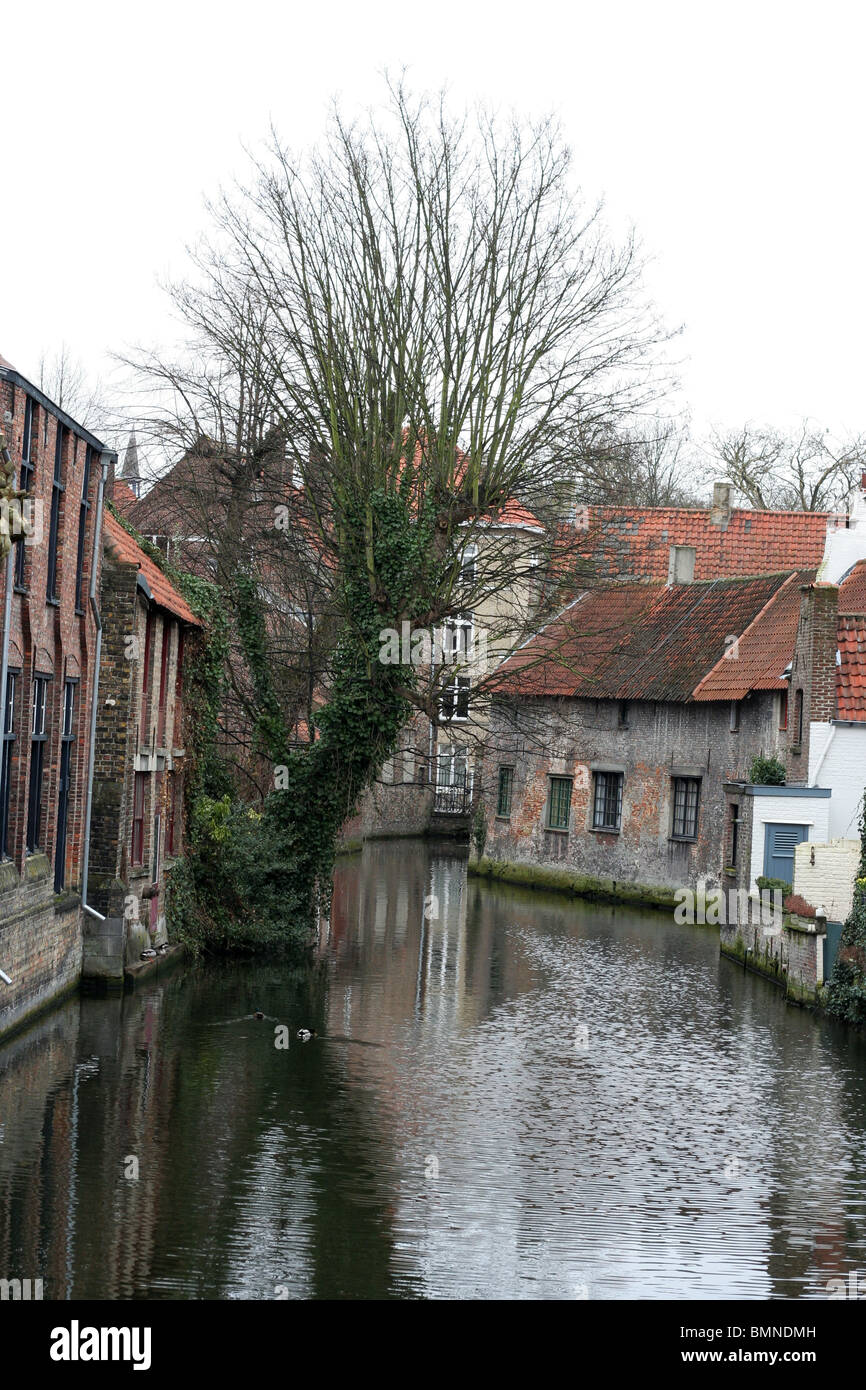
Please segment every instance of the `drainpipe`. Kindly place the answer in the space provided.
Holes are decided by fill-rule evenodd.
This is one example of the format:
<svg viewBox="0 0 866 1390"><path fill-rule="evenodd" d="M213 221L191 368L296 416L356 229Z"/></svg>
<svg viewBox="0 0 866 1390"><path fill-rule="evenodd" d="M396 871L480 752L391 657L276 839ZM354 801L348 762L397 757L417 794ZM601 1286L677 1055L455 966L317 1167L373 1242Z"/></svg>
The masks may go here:
<svg viewBox="0 0 866 1390"><path fill-rule="evenodd" d="M0 659L0 704L2 708L0 715L0 730L5 731L6 703L6 693L11 624L11 615L13 584L13 571L15 551L13 545L8 553L6 567L2 651ZM1 451L3 462L8 463L11 457L4 440ZM12 985L12 979L0 968L0 978L6 985Z"/></svg>
<svg viewBox="0 0 866 1390"><path fill-rule="evenodd" d="M103 455L98 495L89 597L89 601L96 628L96 638L90 732L81 888L82 907L85 913L99 921L104 921L105 917L87 902L89 866L90 835L93 785L95 767L95 750L102 638L102 623L96 596L98 563L102 541L102 527L105 486L111 458L116 462L116 455Z"/></svg>

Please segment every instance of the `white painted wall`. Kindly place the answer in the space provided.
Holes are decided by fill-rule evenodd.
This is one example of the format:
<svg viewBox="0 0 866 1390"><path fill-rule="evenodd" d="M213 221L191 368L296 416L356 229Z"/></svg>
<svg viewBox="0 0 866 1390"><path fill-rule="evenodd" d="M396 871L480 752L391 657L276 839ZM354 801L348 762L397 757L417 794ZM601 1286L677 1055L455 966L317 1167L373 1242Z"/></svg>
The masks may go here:
<svg viewBox="0 0 866 1390"><path fill-rule="evenodd" d="M829 830L829 838L854 838L859 836L859 814L866 785L866 723L858 724L811 724L810 729L810 746L813 735L817 730L820 747L816 753L810 748L809 784L831 788Z"/></svg>
<svg viewBox="0 0 866 1390"><path fill-rule="evenodd" d="M818 572L819 582L837 584L857 561L866 559L866 495L859 485L850 494L848 503L850 513L848 526L839 526L833 521L829 522L823 560Z"/></svg>
<svg viewBox="0 0 866 1390"><path fill-rule="evenodd" d="M804 843L796 847L795 854L793 891L801 896L814 907L824 906L829 920L839 922L846 920L852 908L854 884L860 858L860 841L852 839L835 839L827 843Z"/></svg>
<svg viewBox="0 0 866 1390"><path fill-rule="evenodd" d="M808 841L826 841L830 838L829 831L830 808L833 797L781 796L753 796L753 827L751 851L751 891L758 891L756 880L764 871L765 824L771 823L809 825Z"/></svg>

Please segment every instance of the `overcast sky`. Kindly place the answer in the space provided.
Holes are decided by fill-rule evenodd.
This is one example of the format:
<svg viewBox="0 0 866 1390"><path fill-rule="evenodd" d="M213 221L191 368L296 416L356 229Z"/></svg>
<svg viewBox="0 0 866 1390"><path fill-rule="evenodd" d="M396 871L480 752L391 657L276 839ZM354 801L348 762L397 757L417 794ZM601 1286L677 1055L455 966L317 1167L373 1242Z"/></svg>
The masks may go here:
<svg viewBox="0 0 866 1390"><path fill-rule="evenodd" d="M158 280L183 268L184 248L205 225L203 199L245 168L244 146L261 142L271 121L293 146L314 140L323 129L330 97L340 93L349 109L382 100L381 70L408 66L411 86L435 90L447 82L458 104L479 98L532 115L558 113L587 194L604 196L614 227L633 221L652 263L648 284L669 325L682 324L683 390L697 429L751 419L784 425L805 414L834 431L866 429L863 108L864 6L847 4L661 2L481 3L477 0L420 5L366 0L299 5L265 1L30 2L3 9L0 97L4 134L0 351L25 374L36 375L39 354L65 341L93 375L108 376L112 349L170 341L176 333Z"/></svg>

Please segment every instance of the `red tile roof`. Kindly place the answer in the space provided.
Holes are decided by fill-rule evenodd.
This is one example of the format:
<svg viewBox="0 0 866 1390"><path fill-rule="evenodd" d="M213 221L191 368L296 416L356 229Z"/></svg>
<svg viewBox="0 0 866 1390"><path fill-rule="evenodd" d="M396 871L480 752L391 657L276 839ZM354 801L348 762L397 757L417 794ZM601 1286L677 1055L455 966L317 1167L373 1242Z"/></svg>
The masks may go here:
<svg viewBox="0 0 866 1390"><path fill-rule="evenodd" d="M789 684L781 675L791 661L797 634L801 603L800 586L815 581L815 570L796 572L790 576L741 635L735 647L716 664L695 689L694 698L699 701L743 699L751 690L786 690Z"/></svg>
<svg viewBox="0 0 866 1390"><path fill-rule="evenodd" d="M840 613L866 614L866 560L855 565L840 586L838 609Z"/></svg>
<svg viewBox="0 0 866 1390"><path fill-rule="evenodd" d="M197 626L202 626L189 607L155 562L151 560L114 516L107 509L104 514L103 531L104 540L115 557L123 563L134 565L142 573L155 602L158 606L171 612L185 623Z"/></svg>
<svg viewBox="0 0 866 1390"><path fill-rule="evenodd" d="M743 634L772 597L788 582L788 573L669 586L656 584L621 584L588 591L504 663L494 682L495 693L528 697L549 696L626 700L641 699L688 702L700 681L723 657L729 637Z"/></svg>
<svg viewBox="0 0 866 1390"><path fill-rule="evenodd" d="M645 577L663 581L667 579L670 546L693 546L696 551L694 580L817 568L823 558L828 522L843 524L843 519L829 513L807 512L766 512L733 508L726 526L713 524L711 509L612 507L588 507L585 513L588 525L579 549L600 578Z"/></svg>
<svg viewBox="0 0 866 1390"><path fill-rule="evenodd" d="M121 478L115 478L111 489L110 498L115 507L125 515L129 512L130 507L134 507L138 500L132 489Z"/></svg>
<svg viewBox="0 0 866 1390"><path fill-rule="evenodd" d="M841 663L837 668L837 719L866 722L866 615L840 615L838 622L838 647Z"/></svg>

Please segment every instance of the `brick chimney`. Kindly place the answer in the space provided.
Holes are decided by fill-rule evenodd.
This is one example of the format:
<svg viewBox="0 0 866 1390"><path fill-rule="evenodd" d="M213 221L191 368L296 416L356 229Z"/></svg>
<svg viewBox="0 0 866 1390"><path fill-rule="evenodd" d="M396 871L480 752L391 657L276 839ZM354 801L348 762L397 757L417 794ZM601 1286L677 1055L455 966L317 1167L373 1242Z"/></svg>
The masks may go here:
<svg viewBox="0 0 866 1390"><path fill-rule="evenodd" d="M726 481L716 481L713 486L713 494L710 512L710 522L721 529L726 529L730 519L731 512L732 484Z"/></svg>
<svg viewBox="0 0 866 1390"><path fill-rule="evenodd" d="M801 586L801 608L790 682L787 762L788 782L808 786L809 746L809 731L811 723L828 723L836 717L836 669L838 601L838 587L832 584L817 583Z"/></svg>

